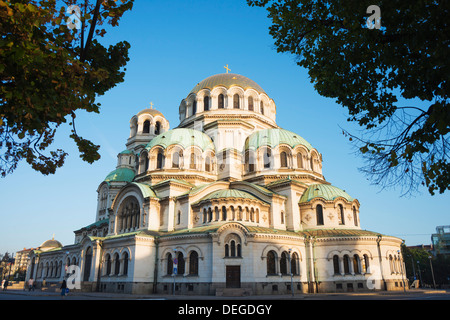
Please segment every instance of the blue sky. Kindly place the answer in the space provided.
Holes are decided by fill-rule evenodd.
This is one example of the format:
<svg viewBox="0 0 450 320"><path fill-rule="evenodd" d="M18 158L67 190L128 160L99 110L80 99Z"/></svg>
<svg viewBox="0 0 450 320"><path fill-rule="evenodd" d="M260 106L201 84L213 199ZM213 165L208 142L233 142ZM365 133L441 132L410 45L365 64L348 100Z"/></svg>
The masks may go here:
<svg viewBox="0 0 450 320"><path fill-rule="evenodd" d="M360 216L361 228L399 237L406 240L407 245L430 244L430 237L437 225L448 225L450 194L430 196L426 189L421 189L421 194L411 197L401 197L401 190L381 190L370 183L358 169L362 164L361 159L353 153L352 145L342 134L340 127L356 131L355 125L348 123L346 110L333 101L316 94L305 70L297 66L293 55L277 53L268 30L270 22L264 9L248 7L245 0L218 1L214 0L176 0L170 1L136 0L134 9L125 15L118 28L113 29L102 41L113 43L125 40L132 45L125 81L99 99L102 105L101 114L77 113L77 133L101 146L102 159L92 165L82 161L74 144L68 137L71 129L67 126L61 126L52 149L62 148L70 153L65 165L54 176L42 176L23 162L13 174L0 180L0 253L17 251L25 248L36 247L53 236L65 245L74 244L73 231L94 222L97 203L97 188L110 171L115 169L118 153L124 150L129 133L129 121L133 115L146 108L153 102L156 108L164 114L173 129L179 124L178 108L181 101L197 83L209 76L225 72L224 66L228 64L232 72L246 76L258 83L277 104L277 122L280 127L297 132L323 154L323 172L326 179L359 200L361 204Z"/></svg>

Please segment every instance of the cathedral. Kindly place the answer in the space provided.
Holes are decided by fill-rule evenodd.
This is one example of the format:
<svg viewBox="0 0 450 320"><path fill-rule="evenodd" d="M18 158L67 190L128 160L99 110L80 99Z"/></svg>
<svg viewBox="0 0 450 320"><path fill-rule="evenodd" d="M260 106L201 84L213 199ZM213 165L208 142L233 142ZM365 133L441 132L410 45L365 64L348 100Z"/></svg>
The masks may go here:
<svg viewBox="0 0 450 320"><path fill-rule="evenodd" d="M280 128L276 122L276 105L263 88L250 78L228 72L214 75L198 82L181 102L179 108L179 125L172 130L163 114L152 107L132 116L129 123L130 131L125 150L118 154L117 165L98 186L98 203L94 222L74 232L74 244L64 246L56 240L48 241L31 252L27 275L38 282L58 283L69 276L68 267L78 266L80 290L137 294L236 295L295 294L381 290L403 290L405 286L403 262L400 250L402 239L361 229L359 201L340 188L326 181L322 173L322 154L299 134Z"/></svg>

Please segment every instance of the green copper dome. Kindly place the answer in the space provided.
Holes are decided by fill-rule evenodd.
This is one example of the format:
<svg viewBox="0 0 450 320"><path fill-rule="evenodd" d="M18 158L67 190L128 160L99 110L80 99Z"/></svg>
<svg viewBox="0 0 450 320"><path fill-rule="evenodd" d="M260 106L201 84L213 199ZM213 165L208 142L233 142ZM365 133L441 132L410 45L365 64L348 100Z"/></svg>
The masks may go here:
<svg viewBox="0 0 450 320"><path fill-rule="evenodd" d="M204 151L208 149L213 150L215 149L214 145L212 141L209 136L202 132L197 130L184 128L176 128L178 129L173 129L161 134L150 141L146 147L147 151L151 149L155 146L160 146L166 148L171 145L179 145L186 149L191 146L196 146L200 148Z"/></svg>
<svg viewBox="0 0 450 320"><path fill-rule="evenodd" d="M309 150L313 149L312 145L296 133L287 130L281 129L264 129L259 131L255 132L248 137L245 143L245 149L251 149L256 150L262 146L268 146L273 148L281 144L286 144L294 148L298 145L303 145Z"/></svg>
<svg viewBox="0 0 450 320"><path fill-rule="evenodd" d="M322 198L326 200L331 201L339 197L344 197L347 201L352 202L354 199L347 193L345 191L331 185L323 184L314 184L309 187L303 194L298 203L305 203L310 201L316 198Z"/></svg>
<svg viewBox="0 0 450 320"><path fill-rule="evenodd" d="M223 190L218 190L211 193L206 196L199 201L198 202L213 200L218 199L238 199L255 200L260 201L262 200L249 193L241 190L233 189L225 189Z"/></svg>
<svg viewBox="0 0 450 320"><path fill-rule="evenodd" d="M245 90L249 88L254 89L260 93L266 93L257 83L250 79L244 76L238 74L228 73L220 74L211 76L198 83L192 90L190 93L197 93L203 89L207 89L211 90L218 86L222 86L228 89L233 86L239 86Z"/></svg>
<svg viewBox="0 0 450 320"><path fill-rule="evenodd" d="M119 168L108 174L104 181L107 182L115 181L116 182L130 182L134 180L135 175L134 171L128 168Z"/></svg>

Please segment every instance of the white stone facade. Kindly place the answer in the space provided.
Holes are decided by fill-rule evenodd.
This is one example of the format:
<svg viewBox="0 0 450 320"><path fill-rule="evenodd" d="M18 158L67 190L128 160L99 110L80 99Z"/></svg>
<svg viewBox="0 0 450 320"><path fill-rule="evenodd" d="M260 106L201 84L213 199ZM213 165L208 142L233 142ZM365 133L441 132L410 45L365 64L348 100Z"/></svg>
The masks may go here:
<svg viewBox="0 0 450 320"><path fill-rule="evenodd" d="M75 243L69 246L55 245L51 249L34 250L30 257L27 277L56 283L69 276L65 271L69 265L79 266L81 290L136 293L174 293L220 295L232 290L245 294L306 293L403 289L404 268L400 253L401 239L361 229L359 202L325 180L322 174L322 155L298 134L280 128L276 123L276 104L253 80L234 74L223 74L210 77L199 83L179 105L180 125L172 131L161 112L151 109L144 110L130 120L130 135L126 143L127 149L118 155L117 168L99 185L96 218L94 223L75 232Z"/></svg>

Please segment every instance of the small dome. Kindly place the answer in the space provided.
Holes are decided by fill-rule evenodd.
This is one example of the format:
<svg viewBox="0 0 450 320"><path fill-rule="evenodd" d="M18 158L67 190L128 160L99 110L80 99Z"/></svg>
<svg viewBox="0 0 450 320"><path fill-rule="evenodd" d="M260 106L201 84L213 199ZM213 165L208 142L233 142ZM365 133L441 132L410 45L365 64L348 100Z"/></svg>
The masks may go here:
<svg viewBox="0 0 450 320"><path fill-rule="evenodd" d="M146 147L147 151L158 145L164 148L166 148L172 145L179 145L186 149L191 146L196 146L200 148L204 151L209 149L211 150L215 150L214 144L209 136L202 132L194 129L180 128L176 128L178 129L173 129L161 134L150 141Z"/></svg>
<svg viewBox="0 0 450 320"><path fill-rule="evenodd" d="M148 108L150 109L145 109L141 111L137 114L138 117L143 114L152 114L150 115L154 116L158 115L164 117L163 114L159 111L155 109L152 109Z"/></svg>
<svg viewBox="0 0 450 320"><path fill-rule="evenodd" d="M316 198L322 198L325 200L332 201L339 197L344 197L347 201L351 202L354 200L349 194L342 190L334 186L326 184L314 184L309 187L303 194L298 203L306 203Z"/></svg>
<svg viewBox="0 0 450 320"><path fill-rule="evenodd" d="M59 241L52 239L50 240L48 240L41 244L41 246L39 247L42 251L42 249L46 249L61 248L63 246Z"/></svg>
<svg viewBox="0 0 450 320"><path fill-rule="evenodd" d="M115 181L116 182L132 182L135 176L135 174L133 170L128 168L119 168L108 174L104 181L107 182Z"/></svg>
<svg viewBox="0 0 450 320"><path fill-rule="evenodd" d="M211 76L198 83L191 91L190 93L194 93L196 94L203 89L207 89L211 90L218 86L223 86L228 89L233 86L239 86L245 90L250 88L254 89L259 93L266 93L257 83L250 79L244 76L238 74L228 73L223 74L219 74Z"/></svg>
<svg viewBox="0 0 450 320"><path fill-rule="evenodd" d="M250 149L256 150L262 146L268 146L273 148L281 144L286 144L294 148L298 145L303 145L309 150L313 149L312 145L300 136L297 134L287 130L281 129L265 129L255 132L248 137L245 143L245 150Z"/></svg>

